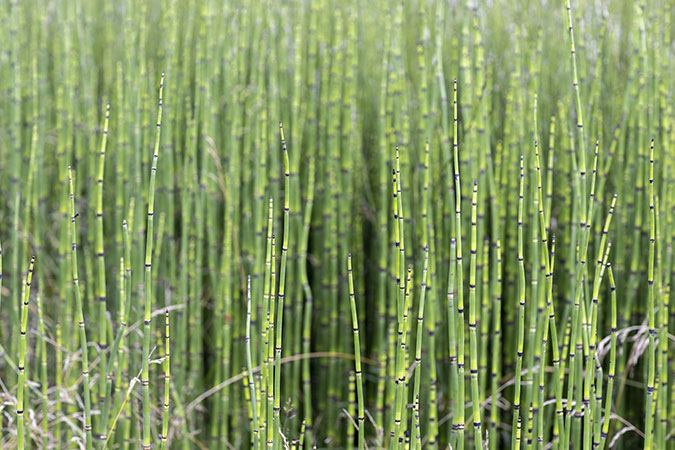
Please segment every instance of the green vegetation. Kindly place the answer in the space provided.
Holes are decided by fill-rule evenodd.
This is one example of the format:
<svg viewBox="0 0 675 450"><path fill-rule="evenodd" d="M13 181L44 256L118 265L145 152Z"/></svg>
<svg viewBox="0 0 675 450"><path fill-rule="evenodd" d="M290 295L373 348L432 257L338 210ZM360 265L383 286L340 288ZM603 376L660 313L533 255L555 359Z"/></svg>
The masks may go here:
<svg viewBox="0 0 675 450"><path fill-rule="evenodd" d="M675 449L675 313L671 307L675 234L674 4L660 0L585 2L343 1L197 1L10 0L0 3L0 272L0 448L83 448L87 449L224 448L551 449Z"/></svg>

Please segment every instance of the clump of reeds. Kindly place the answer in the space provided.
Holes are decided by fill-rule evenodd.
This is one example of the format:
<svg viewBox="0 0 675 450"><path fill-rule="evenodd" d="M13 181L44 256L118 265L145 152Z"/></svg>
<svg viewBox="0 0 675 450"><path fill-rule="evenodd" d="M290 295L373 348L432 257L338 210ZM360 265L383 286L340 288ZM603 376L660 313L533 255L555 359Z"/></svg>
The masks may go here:
<svg viewBox="0 0 675 450"><path fill-rule="evenodd" d="M438 1L184 2L169 0L117 2L10 1L0 7L0 89L0 350L0 447L13 448L353 448L672 449L675 411L672 292L675 195L672 3L614 0L606 9L566 0L557 6L509 1L483 4Z"/></svg>

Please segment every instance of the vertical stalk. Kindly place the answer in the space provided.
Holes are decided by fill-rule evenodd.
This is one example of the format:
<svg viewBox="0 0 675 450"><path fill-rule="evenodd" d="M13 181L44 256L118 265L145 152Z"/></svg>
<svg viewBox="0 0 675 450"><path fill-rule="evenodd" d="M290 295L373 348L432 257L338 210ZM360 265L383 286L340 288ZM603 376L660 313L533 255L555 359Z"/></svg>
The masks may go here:
<svg viewBox="0 0 675 450"><path fill-rule="evenodd" d="M502 265L501 242L497 237L496 246L497 273L496 286L493 301L493 340L491 375L491 389L490 434L490 450L495 450L499 441L497 436L497 429L500 420L499 409L497 406L498 395L498 385L501 371L502 333L501 317L502 297Z"/></svg>
<svg viewBox="0 0 675 450"><path fill-rule="evenodd" d="M614 382L616 363L616 345L617 315L616 286L611 265L608 261L606 265L611 294L611 333L610 356L610 361L608 377L607 392L605 402L605 414L602 426L601 439L599 443L598 450L603 450L605 445L606 439L608 435L611 415Z"/></svg>
<svg viewBox="0 0 675 450"><path fill-rule="evenodd" d="M106 379L112 375L106 363L107 353L106 288L106 281L103 236L103 183L105 158L110 112L110 101L106 105L104 126L98 161L97 184L95 196L95 234L96 272L96 299L98 303L98 347L101 371L98 390L99 394L98 404L102 411L98 424L98 430L99 448L107 439L107 415L109 399L106 386ZM106 369L105 374L102 369Z"/></svg>
<svg viewBox="0 0 675 450"><path fill-rule="evenodd" d="M463 279L462 252L461 211L461 196L460 173L458 146L458 115L457 92L457 80L453 80L453 142L454 164L455 196L455 233L457 242L456 253L456 260L457 264L455 285L457 294L457 331L458 353L457 363L458 369L458 387L457 412L456 425L458 434L457 449L463 450L464 446L464 402L465 394L464 357L464 345L465 341L464 322Z"/></svg>
<svg viewBox="0 0 675 450"><path fill-rule="evenodd" d="M645 435L644 450L651 450L654 438L653 432L654 410L655 373L656 345L655 341L657 331L656 329L654 307L655 307L654 274L655 236L655 216L654 193L654 139L652 138L650 147L649 162L649 207L650 223L649 246L648 275L648 314L649 342L647 352L648 365L645 410Z"/></svg>
<svg viewBox="0 0 675 450"><path fill-rule="evenodd" d="M162 72L159 89L159 97L157 123L148 194L148 203L145 256L145 298L142 367L141 384L143 392L143 419L142 448L148 450L151 446L151 412L149 378L149 362L152 306L152 263L155 183L160 144L162 113L162 98L164 79L164 72Z"/></svg>
<svg viewBox="0 0 675 450"><path fill-rule="evenodd" d="M521 376L523 355L525 308L526 304L525 295L525 279L523 249L523 221L524 175L524 157L521 153L520 162L520 180L518 210L518 296L519 300L518 315L517 347L516 354L515 383L515 389L513 407L513 428L516 432L512 433L511 450L516 450L520 448L521 440L520 432L521 420L520 410L521 406Z"/></svg>
<svg viewBox="0 0 675 450"><path fill-rule="evenodd" d="M163 363L164 373L164 397L163 404L162 427L162 431L160 437L160 448L163 450L167 448L169 420L170 396L170 379L171 369L170 342L170 315L168 305L165 309L165 326L164 359Z"/></svg>
<svg viewBox="0 0 675 450"><path fill-rule="evenodd" d="M251 346L251 281L250 274L247 278L247 303L246 326L246 334L245 338L246 348L246 357L247 369L248 387L250 394L250 402L252 413L252 425L254 449L259 449L259 437L258 416L256 407L257 399L253 372Z"/></svg>
<svg viewBox="0 0 675 450"><path fill-rule="evenodd" d="M284 210L284 232L282 246L280 273L279 277L277 322L275 346L275 357L274 390L275 394L274 413L274 429L277 430L280 425L280 402L281 394L280 390L281 382L281 366L283 313L285 290L285 286L290 227L290 199L291 195L290 186L290 164L282 122L279 122L281 140L284 156L285 171ZM277 439L275 448L280 448L281 443L281 439Z"/></svg>
<svg viewBox="0 0 675 450"><path fill-rule="evenodd" d="M35 260L35 255L33 255L25 278L25 286L23 290L23 298L21 304L21 323L19 345L19 356L17 392L17 406L16 410L17 422L17 449L22 450L25 448L24 413L24 388L26 375L25 370L25 359L27 340L27 331L28 309L33 272Z"/></svg>
<svg viewBox="0 0 675 450"><path fill-rule="evenodd" d="M363 450L365 447L365 426L364 397L362 382L362 374L360 348L360 338L357 312L355 300L354 287L352 271L352 262L351 253L348 253L347 267L349 282L349 292L350 304L352 315L352 320L354 340L355 368L358 409L358 415L357 419L358 429L358 449Z"/></svg>
<svg viewBox="0 0 675 450"><path fill-rule="evenodd" d="M414 413L414 425L415 437L414 450L421 449L422 445L420 423L420 394L421 376L422 354L422 341L424 326L424 315L425 301L427 286L427 280L429 256L429 249L427 245L425 249L424 263L421 288L420 299L418 307L418 311L417 334L415 348L415 378L413 391ZM431 355L432 359L435 356Z"/></svg>
<svg viewBox="0 0 675 450"><path fill-rule="evenodd" d="M84 396L84 416L85 446L87 450L91 450L93 444L92 439L91 408L91 400L89 380L88 346L87 342L85 322L83 311L78 274L77 251L77 232L75 221L79 214L75 212L74 189L73 177L71 167L68 167L69 187L71 226L71 249L72 253L71 262L73 288L76 301L76 312L79 331L80 348L81 350L83 388Z"/></svg>
<svg viewBox="0 0 675 450"><path fill-rule="evenodd" d="M455 257L456 253L456 237L451 237L448 276L447 298L448 332L449 352L450 374L450 389L453 394L452 402L452 423L450 431L450 446L454 448L457 444L458 434L458 424L459 410L460 406L457 398L453 397L458 395L458 375L456 334L457 330L456 323L455 297L456 293L455 277L456 265Z"/></svg>
<svg viewBox="0 0 675 450"><path fill-rule="evenodd" d="M301 279L305 301L303 316L302 347L302 353L307 354L311 351L311 340L313 297L307 273L307 249L309 241L310 226L314 196L315 164L315 159L310 157L307 192L307 198L304 210L304 218L301 242L299 275ZM302 380L304 403L304 418L303 425L308 436L311 440L312 427L313 425L312 414L312 391L310 371L310 360L306 357L302 362ZM301 435L301 448L304 436L304 432Z"/></svg>
<svg viewBox="0 0 675 450"><path fill-rule="evenodd" d="M480 412L481 406L479 391L478 368L478 353L476 315L477 308L476 301L476 285L477 233L477 212L478 190L478 182L474 180L472 200L471 223L471 246L469 290L469 305L470 309L469 314L470 350L470 370L474 436L475 444L478 449L482 448L481 416Z"/></svg>
<svg viewBox="0 0 675 450"><path fill-rule="evenodd" d="M271 303L271 278L274 268L272 259L274 254L272 250L273 236L273 220L274 216L273 207L273 197L270 196L269 201L266 246L265 272L263 290L263 321L261 340L263 342L261 356L262 373L261 382L261 395L264 399L261 402L261 416L262 418L260 428L261 436L266 436L266 445L272 438L272 403L267 400L274 393L270 389L273 372L270 372L270 361L268 357L270 345L270 339L274 338L271 334L273 331L273 314L269 308L274 306Z"/></svg>
<svg viewBox="0 0 675 450"><path fill-rule="evenodd" d="M271 265L270 286L268 317L268 326L267 363L268 368L267 387L267 404L266 408L267 416L267 449L273 448L275 436L274 406L275 402L274 375L275 370L274 357L274 350L275 338L274 334L275 324L275 314L274 312L276 300L276 238L274 233L271 234Z"/></svg>

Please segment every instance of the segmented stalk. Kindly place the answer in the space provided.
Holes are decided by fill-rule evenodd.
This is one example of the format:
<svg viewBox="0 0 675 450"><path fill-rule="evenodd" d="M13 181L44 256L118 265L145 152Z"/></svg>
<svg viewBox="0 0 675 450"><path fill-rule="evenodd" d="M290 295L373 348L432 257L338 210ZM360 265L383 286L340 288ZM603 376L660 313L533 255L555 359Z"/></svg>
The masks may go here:
<svg viewBox="0 0 675 450"><path fill-rule="evenodd" d="M78 273L77 250L77 230L75 222L79 214L75 212L74 188L73 175L70 165L68 169L71 227L70 225L71 237L71 262L73 289L76 301L76 312L79 331L79 338L80 342L83 386L84 406L84 417L83 417L85 436L85 446L87 450L91 450L93 444L92 439L91 406L91 400L89 378L88 348L85 323L83 311Z"/></svg>
<svg viewBox="0 0 675 450"><path fill-rule="evenodd" d="M649 342L647 352L648 369L646 390L645 417L645 435L644 450L651 450L654 439L653 430L655 393L656 351L656 345L655 341L657 332L655 321L654 261L655 247L655 207L654 200L655 196L654 191L654 139L651 140L649 159L649 211L650 221L649 244L648 277L648 314Z"/></svg>
<svg viewBox="0 0 675 450"><path fill-rule="evenodd" d="M276 431L275 427L274 414L275 396L276 394L274 386L274 373L276 369L274 359L275 337L274 333L275 325L275 321L276 287L276 238L274 232L271 236L271 267L269 299L268 320L268 326L267 363L268 368L267 389L267 422L266 426L267 430L267 449L272 448L274 444L274 439Z"/></svg>
<svg viewBox="0 0 675 450"><path fill-rule="evenodd" d="M457 94L457 80L453 80L453 142L454 164L455 194L455 235L457 244L456 251L456 260L457 264L455 285L457 294L457 331L458 353L457 363L458 369L458 390L456 427L458 432L457 449L463 450L464 446L464 409L465 387L464 364L464 345L465 341L464 320L463 281L462 250L461 215L461 194L459 166L458 139L458 117Z"/></svg>
<svg viewBox="0 0 675 450"><path fill-rule="evenodd" d="M273 315L270 311L271 299L271 278L274 268L272 262L273 254L272 250L273 234L273 198L270 196L268 210L268 218L266 246L265 272L263 290L263 304L264 326L261 326L262 331L261 342L263 342L261 356L262 366L261 389L261 395L263 398L261 402L261 419L260 430L261 436L266 436L266 443L271 440L272 426L272 412L271 405L267 400L272 393L269 389L273 374L270 370L270 361L268 357L270 348L270 337L273 341Z"/></svg>
<svg viewBox="0 0 675 450"><path fill-rule="evenodd" d="M279 122L281 140L284 156L285 171L284 210L284 232L281 253L281 261L278 294L278 307L276 323L275 355L274 386L275 393L274 414L274 420L273 424L276 431L280 425L279 421L281 390L280 392L281 380L281 366L283 313L287 264L287 258L289 242L290 226L290 199L291 195L290 184L290 165L288 152L284 135L283 124ZM280 438L276 441L278 449L280 447Z"/></svg>
<svg viewBox="0 0 675 450"><path fill-rule="evenodd" d="M415 371L414 376L415 378L413 391L414 413L414 427L410 427L415 431L415 438L414 449L421 449L422 445L420 423L420 393L421 377L422 355L422 341L424 326L424 315L425 301L427 286L427 277L429 257L429 249L427 245L425 249L424 263L421 288L420 297L418 308L417 334L415 348Z"/></svg>
<svg viewBox="0 0 675 450"><path fill-rule="evenodd" d="M25 369L25 362L27 339L27 332L28 310L35 259L35 255L33 255L25 278L25 285L22 292L21 311L21 321L19 341L19 355L17 391L17 405L16 409L17 425L17 449L22 450L25 448L24 413L25 404L24 399L24 388L26 376Z"/></svg>
<svg viewBox="0 0 675 450"><path fill-rule="evenodd" d="M99 377L99 385L98 389L99 395L98 403L102 411L98 426L98 432L99 445L106 441L107 435L107 416L109 395L106 386L106 380L112 376L110 369L106 364L108 343L107 344L106 297L106 284L103 236L103 185L105 158L110 112L110 102L106 102L106 106L102 140L99 152L96 195L95 220L96 286L96 299L98 303L98 350L101 368L106 368L105 374Z"/></svg>
<svg viewBox="0 0 675 450"><path fill-rule="evenodd" d="M257 408L257 398L253 372L251 345L251 279L249 274L247 277L247 302L246 325L246 334L245 339L248 387L250 394L250 406L252 413L252 420L251 425L253 436L254 449L259 448L259 432Z"/></svg>
<svg viewBox="0 0 675 450"><path fill-rule="evenodd" d="M477 309L476 300L476 270L477 248L477 212L478 190L478 182L474 180L472 200L471 225L471 248L469 290L469 309L470 355L470 367L474 437L476 448L482 448L481 416L480 411L481 407L480 403L478 372L478 350L476 326L476 313Z"/></svg>
<svg viewBox="0 0 675 450"><path fill-rule="evenodd" d="M364 396L362 378L361 356L360 351L360 340L358 318L355 299L353 278L352 271L352 260L351 253L348 253L347 267L349 282L349 289L350 305L351 309L354 340L355 369L358 409L357 426L358 424L358 449L363 450L365 447L365 415Z"/></svg>
<svg viewBox="0 0 675 450"><path fill-rule="evenodd" d="M457 334L455 301L456 289L455 281L456 273L456 262L455 258L456 252L456 239L452 236L450 247L450 256L448 274L447 301L448 331L449 354L450 370L450 388L452 392L458 393L458 373L456 332ZM457 398L451 398L452 404L452 417L450 435L450 446L455 447L458 437L458 426L459 410L460 406Z"/></svg>
<svg viewBox="0 0 675 450"><path fill-rule="evenodd" d="M502 263L501 244L498 238L496 242L497 277L495 290L492 304L493 312L493 343L491 373L491 404L489 433L490 449L494 450L498 444L497 432L497 428L500 422L500 414L497 406L497 402L499 398L498 387L502 364L501 360L502 342L501 310L502 306Z"/></svg>
<svg viewBox="0 0 675 450"><path fill-rule="evenodd" d="M605 445L606 439L608 435L611 416L614 383L616 363L616 347L617 315L616 286L611 263L607 261L606 266L610 288L611 314L611 332L610 355L610 360L607 387L607 393L604 406L605 414L603 421L601 435L601 439L598 446L598 450L603 450Z"/></svg>
<svg viewBox="0 0 675 450"><path fill-rule="evenodd" d="M159 88L159 97L157 123L148 194L148 204L145 253L145 277L144 281L145 293L144 323L141 384L143 391L143 419L142 448L148 450L151 446L151 412L149 378L149 363L151 324L152 301L152 265L154 212L155 184L160 145L162 112L162 98L164 79L164 72L162 72Z"/></svg>
<svg viewBox="0 0 675 450"><path fill-rule="evenodd" d="M521 153L520 162L520 180L518 210L518 295L519 302L518 305L518 325L516 355L515 382L515 389L513 407L513 429L517 430L512 435L511 446L512 450L516 450L520 448L521 440L520 432L521 420L520 410L521 404L521 380L522 362L523 356L525 308L526 304L525 291L525 279L523 249L523 220L524 178L524 157Z"/></svg>

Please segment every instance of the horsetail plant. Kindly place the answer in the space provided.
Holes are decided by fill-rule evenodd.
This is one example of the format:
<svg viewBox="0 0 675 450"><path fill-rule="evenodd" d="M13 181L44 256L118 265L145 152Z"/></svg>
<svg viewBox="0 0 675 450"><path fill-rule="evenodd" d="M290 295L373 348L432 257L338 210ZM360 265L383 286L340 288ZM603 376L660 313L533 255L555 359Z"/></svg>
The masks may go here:
<svg viewBox="0 0 675 450"><path fill-rule="evenodd" d="M523 354L525 309L526 303L524 261L523 252L523 216L524 182L524 157L521 153L520 162L520 175L518 213L518 270L518 316L517 335L514 400L513 405L513 429L517 430L512 435L511 446L512 450L519 449L521 444L520 424L521 418L521 377Z"/></svg>
<svg viewBox="0 0 675 450"><path fill-rule="evenodd" d="M397 344L398 352L396 356L396 387L395 404L394 427L391 432L391 438L390 445L399 448L403 443L403 426L407 423L404 419L404 411L407 394L407 379L406 375L407 369L407 348L406 344L408 331L408 302L410 298L412 266L408 267L407 278L404 278L406 260L403 203L400 155L398 145L395 150L395 174L394 179L395 201L395 217L398 222L398 255L397 259L398 265L397 279L399 288L398 299L398 333Z"/></svg>
<svg viewBox="0 0 675 450"><path fill-rule="evenodd" d="M265 270L263 291L264 319L264 326L262 326L262 348L261 359L262 363L261 396L265 398L261 402L261 417L265 418L263 419L260 426L261 436L265 435L266 439L266 446L272 439L273 428L271 427L272 421L272 404L269 400L273 394L271 387L273 373L271 372L269 355L270 344L269 340L274 338L273 334L274 316L271 312L273 307L271 292L271 279L275 266L272 265L272 257L276 258L272 245L274 237L273 230L273 216L274 212L273 201L273 197L269 197L268 220L266 246Z"/></svg>
<svg viewBox="0 0 675 450"><path fill-rule="evenodd" d="M672 5L665 0L614 1L607 11L564 0L555 9L536 2L471 5L461 2L310 2L106 2L10 1L0 11L0 91L0 215L0 447L165 448L409 448L628 449L673 450L675 414L672 295L675 198ZM22 265L37 254L31 302ZM162 68L176 81L164 91Z"/></svg>
<svg viewBox="0 0 675 450"><path fill-rule="evenodd" d="M469 287L469 310L470 356L471 395L472 401L474 437L477 448L482 448L482 438L481 423L480 402L478 382L477 340L476 323L476 265L477 249L476 245L477 223L478 182L474 180L472 199L471 224L470 270Z"/></svg>
<svg viewBox="0 0 675 450"><path fill-rule="evenodd" d="M458 122L457 81L456 78L453 82L453 142L454 164L455 196L455 225L456 253L456 277L455 282L457 297L457 331L456 333L458 345L457 358L458 376L458 398L456 401L457 406L455 427L458 433L457 442L457 450L463 450L464 446L464 398L465 386L464 363L464 345L465 341L464 320L463 281L461 215L461 195L459 166L458 137Z"/></svg>
<svg viewBox="0 0 675 450"><path fill-rule="evenodd" d="M101 443L107 439L107 414L109 397L106 382L107 378L111 375L107 366L107 323L106 316L107 312L105 264L103 244L103 183L106 148L109 130L110 102L106 102L105 117L103 129L103 135L99 152L95 214L96 235L95 240L96 264L96 300L98 304L98 348L101 367L106 368L105 376L100 376L98 389L99 395L98 404L102 411L99 422L98 438Z"/></svg>
<svg viewBox="0 0 675 450"><path fill-rule="evenodd" d="M457 291L455 286L456 268L455 258L456 252L456 239L454 236L451 241L450 259L448 273L447 298L448 332L450 375L450 390L453 392L458 392L458 368L456 336L457 331L456 324L456 319L455 296ZM458 433L458 425L456 421L459 416L458 412L461 405L458 404L458 400L454 400L453 405L453 420L450 435L450 446L457 445Z"/></svg>
<svg viewBox="0 0 675 450"><path fill-rule="evenodd" d="M499 409L495 407L497 400L495 397L498 393L498 386L501 370L501 364L498 355L500 351L502 343L501 314L502 303L501 298L502 265L501 248L501 244L499 239L497 239L496 246L497 273L496 274L496 292L494 292L493 305L493 314L494 322L493 326L494 344L495 348L493 352L491 371L491 386L492 398L491 402L492 406L490 412L489 436L497 436L496 428L499 420ZM495 450L497 443L497 439L493 437L489 442L490 449Z"/></svg>
<svg viewBox="0 0 675 450"><path fill-rule="evenodd" d="M17 448L23 450L25 447L24 408L25 410L24 388L26 376L25 367L26 357L28 310L31 286L35 261L35 256L32 256L28 270L25 279L25 285L21 302L21 325L18 364L17 401L16 413L17 421Z"/></svg>
<svg viewBox="0 0 675 450"><path fill-rule="evenodd" d="M259 448L259 440L257 404L257 398L253 372L251 347L250 343L251 339L251 285L250 274L247 278L247 315L246 335L245 339L246 345L246 354L247 370L248 386L250 393L250 402L252 414L252 421L253 441L255 450Z"/></svg>
<svg viewBox="0 0 675 450"><path fill-rule="evenodd" d="M358 321L354 290L354 285L352 271L352 262L351 253L348 253L347 267L349 282L349 293L352 318L354 341L355 369L355 375L358 406L358 414L357 418L358 432L358 446L359 450L365 449L365 423L364 400L364 394L363 390L360 345L360 339Z"/></svg>
<svg viewBox="0 0 675 450"><path fill-rule="evenodd" d="M424 311L427 286L428 264L428 254L429 250L426 246L419 305L418 308L417 333L415 348L415 362L414 385L413 393L414 411L413 420L415 425L411 427L411 433L414 429L415 437L414 449L422 448L420 424L420 393L422 357L422 342L424 319Z"/></svg>
<svg viewBox="0 0 675 450"><path fill-rule="evenodd" d="M302 235L300 243L301 247L299 251L301 260L300 265L300 275L305 302L304 303L302 341L302 352L309 355L311 347L311 329L312 319L313 297L307 274L307 250L309 238L310 225L314 200L315 163L313 158L309 161L308 176L308 191L304 213ZM311 441L312 425L311 392L310 359L303 359L302 364L302 377L303 395L305 400L303 412L305 417L303 423L305 427L304 433L301 433L301 448L305 433Z"/></svg>
<svg viewBox="0 0 675 450"><path fill-rule="evenodd" d="M165 310L165 326L164 359L163 363L164 369L164 394L163 407L162 430L160 437L160 448L165 449L167 446L169 427L170 401L170 390L171 368L170 343L170 315L168 307Z"/></svg>
<svg viewBox="0 0 675 450"><path fill-rule="evenodd" d="M159 88L159 94L157 123L148 194L147 228L146 235L145 262L145 298L144 319L142 372L141 385L143 389L143 448L148 450L151 446L151 413L149 379L149 363L152 304L152 265L154 212L155 182L159 155L162 115L162 96L164 84L164 72L162 72Z"/></svg>
<svg viewBox="0 0 675 450"><path fill-rule="evenodd" d="M88 359L88 347L85 322L81 297L78 271L77 256L77 236L76 219L79 215L75 210L74 184L72 170L68 165L69 194L70 204L71 258L72 280L73 287L76 303L76 314L79 331L79 337L81 353L81 368L84 403L83 419L85 438L85 446L87 450L91 449L93 445L92 439L91 404L89 364Z"/></svg>
<svg viewBox="0 0 675 450"><path fill-rule="evenodd" d="M281 372L281 361L284 302L286 280L287 260L289 242L290 226L290 198L291 194L290 185L290 168L289 157L282 123L279 121L280 134L284 157L284 165L285 169L284 174L285 184L284 199L284 230L281 253L281 261L278 294L278 305L277 318L274 324L278 323L276 330L274 365L274 390L275 396L273 425L275 433L280 425ZM280 441L278 438L275 442L280 446ZM269 314L274 314L273 307Z"/></svg>
<svg viewBox="0 0 675 450"><path fill-rule="evenodd" d="M267 402L266 406L267 420L266 426L267 434L267 439L266 444L268 449L274 447L275 436L278 431L275 427L275 418L279 419L274 410L275 404L275 394L274 377L276 368L274 359L275 355L275 315L274 311L276 302L276 238L274 232L271 236L271 268L269 296L269 304L267 312L267 351L266 364L268 368L267 385Z"/></svg>
<svg viewBox="0 0 675 450"><path fill-rule="evenodd" d="M649 342L647 351L648 353L648 370L646 392L645 417L645 441L644 446L645 450L651 450L654 440L653 430L654 414L655 379L656 365L656 335L657 333L655 319L654 263L655 255L655 234L656 230L655 219L654 169L654 139L652 139L650 147L649 158L649 216L650 218L648 274L648 324Z"/></svg>

